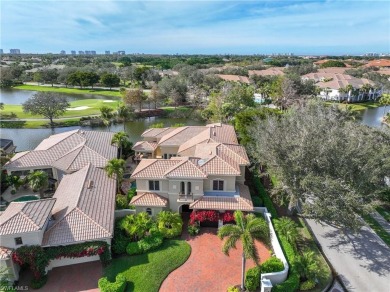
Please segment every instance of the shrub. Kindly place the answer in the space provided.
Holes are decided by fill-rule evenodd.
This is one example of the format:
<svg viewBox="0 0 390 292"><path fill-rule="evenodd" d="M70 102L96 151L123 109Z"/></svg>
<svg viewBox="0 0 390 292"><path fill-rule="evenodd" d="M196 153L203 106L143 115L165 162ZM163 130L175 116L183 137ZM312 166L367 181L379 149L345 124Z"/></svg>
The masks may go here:
<svg viewBox="0 0 390 292"><path fill-rule="evenodd" d="M234 286L230 286L229 288L228 286L227 292L240 292L241 291L238 287Z"/></svg>
<svg viewBox="0 0 390 292"><path fill-rule="evenodd" d="M260 267L255 267L250 269L246 272L245 279L245 286L247 290L252 291L256 291L260 284L260 277L261 271Z"/></svg>
<svg viewBox="0 0 390 292"><path fill-rule="evenodd" d="M138 246L141 251L141 253L144 253L148 251L153 250L160 246L163 242L163 237L160 235L151 235L149 236L148 236L138 242Z"/></svg>
<svg viewBox="0 0 390 292"><path fill-rule="evenodd" d="M290 272L288 278L282 283L272 288L272 292L285 292L296 291L298 290L300 281L299 276L294 270L290 270Z"/></svg>
<svg viewBox="0 0 390 292"><path fill-rule="evenodd" d="M127 254L132 255L139 254L143 253L143 251L140 247L138 243L139 242L131 242L127 245L126 250Z"/></svg>
<svg viewBox="0 0 390 292"><path fill-rule="evenodd" d="M233 212L227 211L224 213L223 213L222 217L223 223L230 223L234 222L235 218L234 217Z"/></svg>
<svg viewBox="0 0 390 292"><path fill-rule="evenodd" d="M188 227L188 232L190 236L194 236L198 234L200 230L200 226L199 228L198 224L189 224Z"/></svg>
<svg viewBox="0 0 390 292"><path fill-rule="evenodd" d="M39 289L45 285L48 279L47 275L45 275L43 276L38 279L33 278L31 281L30 286L33 289Z"/></svg>
<svg viewBox="0 0 390 292"><path fill-rule="evenodd" d="M116 232L113 239L112 247L112 251L116 254L121 254L126 253L126 249L129 243L131 242L129 238L122 234L119 229L120 234L116 235Z"/></svg>
<svg viewBox="0 0 390 292"><path fill-rule="evenodd" d="M255 207L259 207L262 206L262 202L261 198L257 196L253 196L252 199L253 204Z"/></svg>
<svg viewBox="0 0 390 292"><path fill-rule="evenodd" d="M261 269L262 273L266 273L279 272L284 270L284 265L282 261L279 258L275 257L271 257L261 265Z"/></svg>
<svg viewBox="0 0 390 292"><path fill-rule="evenodd" d="M137 188L133 187L129 189L127 195L128 202L130 202L132 198L136 195L136 189Z"/></svg>
<svg viewBox="0 0 390 292"><path fill-rule="evenodd" d="M128 200L126 196L119 194L117 194L116 197L116 209L127 209L128 205Z"/></svg>
<svg viewBox="0 0 390 292"><path fill-rule="evenodd" d="M302 283L301 284L299 288L302 291L310 290L314 288L316 285L315 281L311 280L308 280Z"/></svg>
<svg viewBox="0 0 390 292"><path fill-rule="evenodd" d="M157 219L157 223L158 229L164 237L165 238L173 238L180 235L182 231L182 227L183 223L181 216L179 213L175 213L168 211L163 211L158 214Z"/></svg>
<svg viewBox="0 0 390 292"><path fill-rule="evenodd" d="M125 276L121 274L118 274L116 277L115 282L109 282L107 278L107 277L100 278L98 282L98 286L101 292L124 292L127 284Z"/></svg>

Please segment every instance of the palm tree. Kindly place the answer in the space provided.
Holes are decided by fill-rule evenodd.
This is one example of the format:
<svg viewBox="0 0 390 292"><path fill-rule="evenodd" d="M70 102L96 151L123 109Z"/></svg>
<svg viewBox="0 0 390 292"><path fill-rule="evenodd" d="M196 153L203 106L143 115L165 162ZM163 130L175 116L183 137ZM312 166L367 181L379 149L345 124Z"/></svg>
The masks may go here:
<svg viewBox="0 0 390 292"><path fill-rule="evenodd" d="M294 262L294 267L299 274L302 281L309 280L314 280L318 274L319 269L318 264L316 260L315 255L313 251L304 251L301 256L297 256Z"/></svg>
<svg viewBox="0 0 390 292"><path fill-rule="evenodd" d="M157 215L157 219L158 229L162 232L165 237L169 238L177 236L181 233L183 222L183 221L180 214L179 213L175 213L168 211L162 211Z"/></svg>
<svg viewBox="0 0 390 292"><path fill-rule="evenodd" d="M287 217L281 217L280 219L276 220L275 221L275 225L276 229L280 235L284 236L289 243L296 249L296 242L298 238L299 234L298 235L297 225L294 221Z"/></svg>
<svg viewBox="0 0 390 292"><path fill-rule="evenodd" d="M119 119L123 122L123 130L125 131L126 120L127 122L133 115L133 113L130 108L125 105L121 104L123 105L119 105L117 109L117 115Z"/></svg>
<svg viewBox="0 0 390 292"><path fill-rule="evenodd" d="M104 105L100 107L101 117L103 119L103 123L107 126L107 129L109 129L109 126L111 122L111 120L113 116L113 108Z"/></svg>
<svg viewBox="0 0 390 292"><path fill-rule="evenodd" d="M43 197L43 191L46 186L47 188L48 182L48 178L49 178L47 173L43 171L39 170L40 171L35 171L32 173L28 175L28 183L31 188L35 191L38 190L41 198Z"/></svg>
<svg viewBox="0 0 390 292"><path fill-rule="evenodd" d="M117 193L119 193L121 184L123 179L123 175L125 170L125 161L122 159L111 159L107 164L104 169L105 169L107 173L110 178L114 176L115 175L117 182Z"/></svg>
<svg viewBox="0 0 390 292"><path fill-rule="evenodd" d="M368 84L364 84L361 88L362 93L363 91L363 97L365 100L367 94L367 97L369 97L370 90L371 91L373 88L371 84L367 83Z"/></svg>
<svg viewBox="0 0 390 292"><path fill-rule="evenodd" d="M112 145L116 145L120 150L120 158L122 158L122 156L123 148L129 143L129 139L127 134L124 132L118 132L116 133L115 133L111 141L111 142Z"/></svg>
<svg viewBox="0 0 390 292"><path fill-rule="evenodd" d="M244 289L245 266L247 258L253 259L257 265L259 263L259 256L254 243L255 240L269 242L269 229L268 225L264 219L256 217L254 214L249 214L245 217L241 211L235 211L234 214L236 225L228 224L221 227L218 231L218 236L220 239L227 238L223 245L222 250L224 254L229 255L229 251L233 248L236 248L237 241L241 240L243 245L242 260L242 277L241 288Z"/></svg>
<svg viewBox="0 0 390 292"><path fill-rule="evenodd" d="M145 212L140 212L142 213L128 215L122 219L121 220L119 224L120 228L123 230L131 237L136 241L142 239L152 226L153 224L152 218Z"/></svg>

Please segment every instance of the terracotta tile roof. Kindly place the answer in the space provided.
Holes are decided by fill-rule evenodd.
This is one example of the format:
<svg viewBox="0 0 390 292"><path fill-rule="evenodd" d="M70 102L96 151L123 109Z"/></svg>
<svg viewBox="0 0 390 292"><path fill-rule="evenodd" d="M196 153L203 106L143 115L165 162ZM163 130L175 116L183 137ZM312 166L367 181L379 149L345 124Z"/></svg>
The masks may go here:
<svg viewBox="0 0 390 292"><path fill-rule="evenodd" d="M238 164L232 163L233 162L228 162L224 159L216 155L206 160L200 160L199 159L198 164L201 170L209 175L231 175L236 176L240 175L240 170Z"/></svg>
<svg viewBox="0 0 390 292"><path fill-rule="evenodd" d="M91 164L89 164L77 172L64 176L53 197L58 199L53 209L53 213L55 220L45 233L42 245L46 246L51 245L70 244L74 242L93 240L112 237L113 232L116 186L116 179L109 178L103 170L95 167Z"/></svg>
<svg viewBox="0 0 390 292"><path fill-rule="evenodd" d="M377 60L373 60L368 62L365 66L368 67L390 67L390 60L388 59L381 59Z"/></svg>
<svg viewBox="0 0 390 292"><path fill-rule="evenodd" d="M215 75L226 81L231 81L243 83L250 84L250 81L248 77L245 76L233 75L217 74Z"/></svg>
<svg viewBox="0 0 390 292"><path fill-rule="evenodd" d="M103 167L109 159L117 157L117 147L110 144L114 133L108 132L102 132L75 130L51 136L43 141L32 151L25 152L19 155L16 155L3 167L7 169L13 169L35 167L47 167L54 166L64 170L75 171L85 166L87 162L92 161L98 167Z"/></svg>
<svg viewBox="0 0 390 292"><path fill-rule="evenodd" d="M5 247L0 246L0 259L5 260L5 259L9 259L10 258L13 251L13 249Z"/></svg>
<svg viewBox="0 0 390 292"><path fill-rule="evenodd" d="M316 71L319 73L329 73L333 74L337 73L340 74L344 74L346 70L350 69L349 68L343 67L329 67L327 68L321 68Z"/></svg>
<svg viewBox="0 0 390 292"><path fill-rule="evenodd" d="M360 88L365 84L369 84L374 85L373 81L363 78L356 78L352 76L346 74L330 73L324 73L318 72L320 73L310 73L301 77L304 79L310 79L316 81L316 85L321 88L325 88L338 89L343 88L351 84L354 88ZM331 79L325 82L326 79Z"/></svg>
<svg viewBox="0 0 390 292"><path fill-rule="evenodd" d="M249 76L253 75L264 76L281 76L285 74L283 70L284 70L284 67L274 67L270 68L262 70L248 70Z"/></svg>
<svg viewBox="0 0 390 292"><path fill-rule="evenodd" d="M154 193L143 193L134 197L133 197L130 203L131 205L140 206L163 207L166 207L168 204L168 199L158 195Z"/></svg>
<svg viewBox="0 0 390 292"><path fill-rule="evenodd" d="M234 160L234 161L240 165L249 165L250 163L248 156L244 147L240 145L230 144L219 144L217 147L217 152L220 157L222 157L226 156Z"/></svg>
<svg viewBox="0 0 390 292"><path fill-rule="evenodd" d="M177 164L165 172L164 176L170 178L207 178L207 176L194 162L187 158L183 159Z"/></svg>
<svg viewBox="0 0 390 292"><path fill-rule="evenodd" d="M14 234L35 231L42 229L46 221L50 215L52 211L54 204L56 200L54 197L50 199L39 200L24 202L11 202L10 204L2 214L0 217L0 235Z"/></svg>
<svg viewBox="0 0 390 292"><path fill-rule="evenodd" d="M195 210L199 209L214 210L236 210L249 211L253 211L253 204L250 195L249 188L242 184L238 184L240 196L229 197L217 196L204 196L198 200L190 204L190 208Z"/></svg>
<svg viewBox="0 0 390 292"><path fill-rule="evenodd" d="M133 172L131 176L133 178L164 178L165 172L171 168L175 165L179 164L181 161L176 160L156 159L142 159Z"/></svg>
<svg viewBox="0 0 390 292"><path fill-rule="evenodd" d="M182 144L184 142L199 134L205 130L206 128L203 126L187 126L185 127L179 127L167 134L162 137L158 144L161 146L178 146Z"/></svg>
<svg viewBox="0 0 390 292"><path fill-rule="evenodd" d="M139 141L133 146L132 150L140 152L153 152L157 147L158 146L157 142Z"/></svg>
<svg viewBox="0 0 390 292"><path fill-rule="evenodd" d="M167 134L175 129L176 128L151 128L145 131L141 134L141 137L146 137L151 138L155 137L156 138L161 138L162 136Z"/></svg>

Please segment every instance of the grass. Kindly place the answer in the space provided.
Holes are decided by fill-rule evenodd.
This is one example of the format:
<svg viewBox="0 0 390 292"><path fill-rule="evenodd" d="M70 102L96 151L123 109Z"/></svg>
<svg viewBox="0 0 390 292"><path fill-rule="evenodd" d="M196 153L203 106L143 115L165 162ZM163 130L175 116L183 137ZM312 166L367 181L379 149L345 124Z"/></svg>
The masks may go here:
<svg viewBox="0 0 390 292"><path fill-rule="evenodd" d="M390 235L376 220L369 215L364 215L362 216L364 220L375 232L390 248Z"/></svg>
<svg viewBox="0 0 390 292"><path fill-rule="evenodd" d="M62 117L70 118L71 117L79 117L93 115L99 115L100 113L99 108L103 105L114 108L116 108L118 103L116 102L105 102L99 99L84 99L82 100L78 100L70 102L70 108L76 108L82 106L88 106L88 109L80 110L67 110ZM6 104L1 112L1 113L6 115L12 112L16 114L18 119L40 119L44 118L43 116L35 115L28 114L23 112L22 105L14 105Z"/></svg>
<svg viewBox="0 0 390 292"><path fill-rule="evenodd" d="M390 222L390 211L389 211L386 209L380 206L379 205L376 209L377 212L388 222Z"/></svg>
<svg viewBox="0 0 390 292"><path fill-rule="evenodd" d="M104 269L104 274L110 281L114 281L117 274L122 273L126 278L129 283L127 285L126 291L138 291L142 292L147 291L158 291L165 278L174 270L183 264L188 258L191 252L191 248L189 244L182 240L165 240L162 246L156 250L145 254L133 256L124 256L119 258L113 259L111 264Z"/></svg>
<svg viewBox="0 0 390 292"><path fill-rule="evenodd" d="M70 88L45 86L31 85L21 85L19 86L12 87L15 89L25 90L38 91L55 92L59 93L76 94L93 94L106 96L113 97L121 97L121 94L116 90L110 90L85 88L81 89L77 88Z"/></svg>
<svg viewBox="0 0 390 292"><path fill-rule="evenodd" d="M301 242L304 242L304 247L308 250L314 252L319 268L319 272L317 278L319 282L313 290L309 290L313 292L318 292L322 291L331 283L333 279L331 269L322 255L319 249L306 226L305 221L301 218L299 218L301 228L300 226L298 229L300 231L301 239L300 237Z"/></svg>
<svg viewBox="0 0 390 292"><path fill-rule="evenodd" d="M330 105L334 104L337 104L340 108L344 110L348 107L352 111L361 111L367 109L371 109L383 106L378 102L368 101L369 102L353 103L349 104L332 102L327 102L325 103Z"/></svg>
<svg viewBox="0 0 390 292"><path fill-rule="evenodd" d="M165 107L161 107L161 109L165 111L168 114L176 111L187 112L192 110L192 108L184 106L179 106L175 108L176 107L171 106L167 106Z"/></svg>

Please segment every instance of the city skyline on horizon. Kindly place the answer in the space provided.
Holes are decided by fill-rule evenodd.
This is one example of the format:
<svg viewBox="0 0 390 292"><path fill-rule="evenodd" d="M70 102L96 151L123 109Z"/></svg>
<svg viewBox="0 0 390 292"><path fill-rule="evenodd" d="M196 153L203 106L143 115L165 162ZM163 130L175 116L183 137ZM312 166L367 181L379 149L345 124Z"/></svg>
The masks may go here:
<svg viewBox="0 0 390 292"><path fill-rule="evenodd" d="M273 1L265 0L257 2L213 1L194 2L190 1L177 2L169 1L112 1L108 0L82 1L26 1L22 0L14 1L4 0L2 4L1 21L1 45L4 52L12 48L18 48L24 53L52 53L57 54L64 50L69 54L71 50L94 50L102 54L107 50L115 51L119 48L129 54L153 54L250 55L291 54L297 55L361 55L369 53L390 54L390 3L383 1L327 1L323 0L291 1Z"/></svg>

